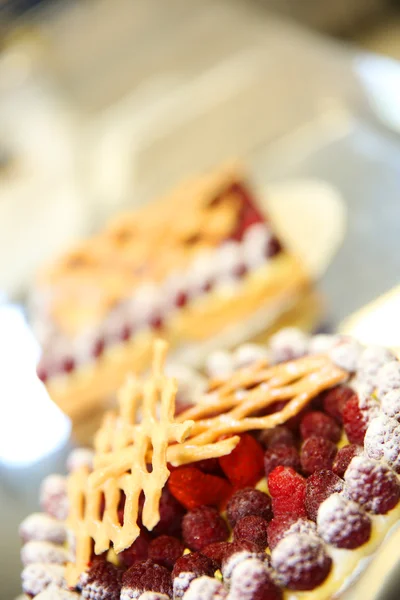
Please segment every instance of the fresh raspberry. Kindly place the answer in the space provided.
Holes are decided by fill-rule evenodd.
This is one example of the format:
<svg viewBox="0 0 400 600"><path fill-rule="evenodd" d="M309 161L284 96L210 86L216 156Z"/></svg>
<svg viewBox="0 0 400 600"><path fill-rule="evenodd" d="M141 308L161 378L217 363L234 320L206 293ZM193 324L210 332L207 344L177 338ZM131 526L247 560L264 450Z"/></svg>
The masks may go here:
<svg viewBox="0 0 400 600"><path fill-rule="evenodd" d="M229 535L229 531L225 521L221 516L216 508L208 506L202 506L192 510L185 515L182 525L182 533L185 544L192 550L198 550L212 543L217 542L226 541Z"/></svg>
<svg viewBox="0 0 400 600"><path fill-rule="evenodd" d="M260 551L257 545L247 540L240 540L233 542L220 542L214 543L202 549L202 554L214 560L217 564L219 568L221 568L222 562L227 559L233 554L238 552L245 551L252 553L256 553Z"/></svg>
<svg viewBox="0 0 400 600"><path fill-rule="evenodd" d="M136 562L145 560L148 556L149 540L149 536L142 530L139 535L130 547L120 552L119 557L123 565L128 568L132 566Z"/></svg>
<svg viewBox="0 0 400 600"><path fill-rule="evenodd" d="M246 516L258 516L268 521L272 518L271 498L262 491L252 488L244 488L244 489L237 491L230 499L227 505L227 516L229 524L234 527L237 521Z"/></svg>
<svg viewBox="0 0 400 600"><path fill-rule="evenodd" d="M332 494L343 490L344 484L342 480L333 471L327 470L323 470L315 472L308 477L306 487L305 502L308 518L314 521L316 520L319 506Z"/></svg>
<svg viewBox="0 0 400 600"><path fill-rule="evenodd" d="M308 336L295 327L288 327L281 330L270 338L269 343L270 349L275 363L286 362L303 356L307 353L309 340Z"/></svg>
<svg viewBox="0 0 400 600"><path fill-rule="evenodd" d="M344 497L343 495L335 493L325 500L319 508L317 522L318 532L325 542L340 548L344 548L350 550L357 548L365 543L370 539L371 531L371 520L361 507L355 502Z"/></svg>
<svg viewBox="0 0 400 600"><path fill-rule="evenodd" d="M352 499L362 505L365 510L377 514L385 514L397 505L400 498L400 484L395 474L389 469L382 464L373 461L363 456L355 456L346 471L344 478L347 485L347 492Z"/></svg>
<svg viewBox="0 0 400 600"><path fill-rule="evenodd" d="M379 400L382 400L383 396L388 392L394 389L400 389L400 363L398 360L394 360L383 365L379 370L377 374L376 381L376 393Z"/></svg>
<svg viewBox="0 0 400 600"><path fill-rule="evenodd" d="M357 395L353 395L346 403L343 408L342 415L344 428L349 442L356 444L362 445L363 443L368 424L368 414L367 410L363 410L360 405Z"/></svg>
<svg viewBox="0 0 400 600"><path fill-rule="evenodd" d="M97 559L93 562L88 571L82 574L79 581L79 585L82 591L82 597L89 600L119 600L120 598L123 570L109 562Z"/></svg>
<svg viewBox="0 0 400 600"><path fill-rule="evenodd" d="M180 537L181 533L182 520L185 513L185 509L178 501L170 491L166 485L163 489L159 504L160 520L151 532L155 535L169 535L177 537Z"/></svg>
<svg viewBox="0 0 400 600"><path fill-rule="evenodd" d="M274 517L268 525L267 535L268 537L268 545L271 550L277 545L282 538L293 533L301 533L312 534L316 533L316 528L315 523L309 520L288 515L278 517Z"/></svg>
<svg viewBox="0 0 400 600"><path fill-rule="evenodd" d="M344 385L340 385L333 388L325 393L323 400L323 405L324 411L332 417L336 419L340 423L342 423L342 413L345 403L356 393L348 386Z"/></svg>
<svg viewBox="0 0 400 600"><path fill-rule="evenodd" d="M265 549L267 545L267 521L257 516L247 516L239 520L236 524L233 531L234 539L236 541L246 540L254 543L262 549Z"/></svg>
<svg viewBox="0 0 400 600"><path fill-rule="evenodd" d="M23 592L31 597L35 596L51 585L59 586L63 588L65 587L65 567L57 564L34 563L26 566L23 570L21 575Z"/></svg>
<svg viewBox="0 0 400 600"><path fill-rule="evenodd" d="M184 596L184 600L223 600L228 597L228 592L223 584L215 578L205 576L201 576L200 578L193 579L190 584L189 587Z"/></svg>
<svg viewBox="0 0 400 600"><path fill-rule="evenodd" d="M49 542L32 540L24 545L21 550L21 560L24 565L35 563L43 563L60 564L62 565L66 563L70 560L70 554L63 546L57 545Z"/></svg>
<svg viewBox="0 0 400 600"><path fill-rule="evenodd" d="M57 544L63 544L66 539L66 529L63 523L43 513L33 513L24 519L19 528L19 534L21 538L25 543L31 540L51 542Z"/></svg>
<svg viewBox="0 0 400 600"><path fill-rule="evenodd" d="M198 577L205 576L213 577L215 572L218 568L218 565L211 559L198 552L185 555L178 559L174 566L172 573L173 589L173 598L176 599L182 598L193 580Z"/></svg>
<svg viewBox="0 0 400 600"><path fill-rule="evenodd" d="M229 600L244 600L248 599L255 600L281 600L283 596L283 592L274 582L271 576L271 572L266 563L256 558L248 558L237 565L233 571L230 584Z"/></svg>
<svg viewBox="0 0 400 600"><path fill-rule="evenodd" d="M232 492L231 486L224 478L207 474L194 467L179 467L171 473L168 482L169 490L176 499L188 509L192 509L206 504L219 507L224 505Z"/></svg>
<svg viewBox="0 0 400 600"><path fill-rule="evenodd" d="M336 445L331 441L322 437L313 436L306 439L302 446L300 457L302 469L307 474L311 474L316 471L324 469L331 469L337 450Z"/></svg>
<svg viewBox="0 0 400 600"><path fill-rule="evenodd" d="M294 446L279 444L267 449L264 455L264 468L266 477L268 477L269 473L274 470L278 466L286 466L291 467L295 470L300 470L300 458L297 450Z"/></svg>
<svg viewBox="0 0 400 600"><path fill-rule="evenodd" d="M395 419L400 422L400 389L394 389L383 395L381 402L381 407L383 411L387 416Z"/></svg>
<svg viewBox="0 0 400 600"><path fill-rule="evenodd" d="M272 497L272 506L274 516L279 516L289 514L299 517L306 516L306 512L304 503L306 482L304 478L296 472L291 467L277 466L270 474L268 478L268 485L269 491Z"/></svg>
<svg viewBox="0 0 400 600"><path fill-rule="evenodd" d="M148 557L156 563L167 568L171 571L175 563L182 554L185 548L184 544L177 538L170 536L159 536L150 543L148 551Z"/></svg>
<svg viewBox="0 0 400 600"><path fill-rule="evenodd" d="M290 429L284 426L276 426L275 428L271 429L262 430L258 435L258 440L265 448L269 448L278 445L282 444L287 445L295 445L295 442L293 434Z"/></svg>
<svg viewBox="0 0 400 600"><path fill-rule="evenodd" d="M240 437L240 441L231 453L218 459L225 474L234 487L238 489L250 486L254 486L261 478L263 474L263 450L260 444L249 434L244 433Z"/></svg>
<svg viewBox="0 0 400 600"><path fill-rule="evenodd" d="M338 442L341 436L341 431L336 421L331 417L323 412L315 411L309 411L302 419L300 426L301 435L304 440L312 436L322 437L336 443Z"/></svg>
<svg viewBox="0 0 400 600"><path fill-rule="evenodd" d="M340 477L343 478L346 470L354 456L361 454L363 450L362 447L355 444L349 444L339 449L334 460L332 468L333 472Z"/></svg>
<svg viewBox="0 0 400 600"><path fill-rule="evenodd" d="M276 571L278 579L282 585L292 590L305 591L315 589L325 580L329 573L332 565L332 560L325 552L323 544L315 535L299 534L292 534L284 537L272 551L272 565Z"/></svg>
<svg viewBox="0 0 400 600"><path fill-rule="evenodd" d="M377 460L382 460L390 466L395 472L400 473L400 425L396 420L381 413L378 417L372 419L368 426L364 441L364 448L369 458Z"/></svg>
<svg viewBox="0 0 400 600"><path fill-rule="evenodd" d="M163 593L172 598L172 588L170 572L166 568L159 565L150 560L144 560L136 563L123 574L122 583L121 598L128 600L138 598L141 592L149 591Z"/></svg>
<svg viewBox="0 0 400 600"><path fill-rule="evenodd" d="M46 477L43 481L40 488L40 504L42 508L46 513L55 518L62 521L66 519L68 515L67 478L57 474L53 474Z"/></svg>

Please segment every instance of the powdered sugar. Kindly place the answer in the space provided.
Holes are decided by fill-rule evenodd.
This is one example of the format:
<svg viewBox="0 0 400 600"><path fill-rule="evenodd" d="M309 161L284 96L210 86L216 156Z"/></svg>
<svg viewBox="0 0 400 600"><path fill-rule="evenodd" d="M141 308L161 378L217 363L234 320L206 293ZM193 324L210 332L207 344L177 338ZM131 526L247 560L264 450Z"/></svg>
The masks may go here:
<svg viewBox="0 0 400 600"><path fill-rule="evenodd" d="M346 494L355 501L359 503L368 511L379 514L384 514L396 505L400 496L400 487L396 475L381 463L371 460L365 456L361 455L353 458L345 473L344 478L347 485L346 490Z"/></svg>
<svg viewBox="0 0 400 600"><path fill-rule="evenodd" d="M205 369L208 376L223 379L228 377L232 374L234 369L233 358L229 352L223 351L216 351L211 353L206 362Z"/></svg>
<svg viewBox="0 0 400 600"><path fill-rule="evenodd" d="M371 522L369 518L357 503L347 498L341 494L335 493L325 500L319 508L317 519L318 532L324 541L338 547L352 549L361 545L369 539L371 528Z"/></svg>
<svg viewBox="0 0 400 600"><path fill-rule="evenodd" d="M246 550L236 552L230 556L227 560L223 562L222 569L221 569L224 580L225 581L229 582L233 572L240 563L248 559L253 558L259 558L259 555Z"/></svg>
<svg viewBox="0 0 400 600"><path fill-rule="evenodd" d="M330 565L323 543L316 535L299 534L286 535L273 550L271 559L273 568L276 570L279 582L283 585L295 589L311 589L320 583L326 576L329 571ZM314 585L312 574L318 582ZM304 581L304 585L300 582Z"/></svg>
<svg viewBox="0 0 400 600"><path fill-rule="evenodd" d="M248 558L237 565L232 574L229 596L229 600L252 600L257 592L257 597L261 597L261 593L266 586L268 590L273 585L270 574L270 570L266 563L256 558Z"/></svg>
<svg viewBox="0 0 400 600"><path fill-rule="evenodd" d="M316 535L317 533L316 525L312 520L304 519L300 518L292 524L290 526L285 532L284 537L291 534L299 534Z"/></svg>
<svg viewBox="0 0 400 600"><path fill-rule="evenodd" d="M147 591L143 593L139 596L139 600L170 600L169 596L165 594L156 592Z"/></svg>
<svg viewBox="0 0 400 600"><path fill-rule="evenodd" d="M337 344L338 340L338 336L325 334L318 334L311 337L309 341L309 354L318 354L327 353Z"/></svg>
<svg viewBox="0 0 400 600"><path fill-rule="evenodd" d="M174 578L173 583L173 595L174 599L178 599L183 598L184 594L189 588L190 584L197 576L192 572L181 572L178 576ZM125 600L121 596L121 600Z"/></svg>
<svg viewBox="0 0 400 600"><path fill-rule="evenodd" d="M293 327L289 327L281 330L270 338L270 341L269 345L273 362L278 363L298 358L307 354L309 340L308 336L298 329Z"/></svg>
<svg viewBox="0 0 400 600"><path fill-rule="evenodd" d="M385 394L391 390L400 388L400 361L394 360L382 366L379 370L376 377L377 395L380 400L382 399Z"/></svg>
<svg viewBox="0 0 400 600"><path fill-rule="evenodd" d="M389 417L395 418L398 421L400 421L400 389L394 389L384 394L381 400L381 407L384 413Z"/></svg>
<svg viewBox="0 0 400 600"><path fill-rule="evenodd" d="M22 587L24 592L34 596L46 589L49 585L53 584L62 588L66 586L64 575L64 567L59 565L42 563L34 563L25 567L22 572Z"/></svg>
<svg viewBox="0 0 400 600"><path fill-rule="evenodd" d="M233 355L233 359L235 368L242 368L255 362L264 359L268 360L269 356L268 350L264 347L260 345L254 344L244 344L240 346L234 351Z"/></svg>
<svg viewBox="0 0 400 600"><path fill-rule="evenodd" d="M21 550L21 560L24 565L27 565L33 563L44 563L65 564L70 558L69 554L65 548L61 546L45 541L38 541L32 540L24 545Z"/></svg>
<svg viewBox="0 0 400 600"><path fill-rule="evenodd" d="M400 472L400 425L396 420L381 413L380 415L373 419L368 426L364 441L365 450L369 458L377 460L383 460L398 473Z"/></svg>
<svg viewBox="0 0 400 600"><path fill-rule="evenodd" d="M42 592L36 596L35 595L35 600L77 600L82 597L79 593L66 590L54 585L51 585Z"/></svg>
<svg viewBox="0 0 400 600"><path fill-rule="evenodd" d="M43 481L40 488L40 504L43 510L50 515L59 520L66 520L68 513L67 482L67 478L57 474L53 474L46 477Z"/></svg>
<svg viewBox="0 0 400 600"><path fill-rule="evenodd" d="M93 461L94 451L89 448L82 448L75 448L69 455L67 459L67 468L69 472L75 471L81 467L88 467L91 471L93 467Z"/></svg>
<svg viewBox="0 0 400 600"><path fill-rule="evenodd" d="M380 368L385 364L394 360L395 358L394 354L388 349L384 347L371 345L365 348L360 357L358 364L357 375L357 379L361 380L372 388L376 387L377 374Z"/></svg>
<svg viewBox="0 0 400 600"><path fill-rule="evenodd" d="M333 363L341 368L351 372L355 372L357 368L360 356L362 351L362 347L356 340L350 339L342 339L330 350L329 355Z"/></svg>
<svg viewBox="0 0 400 600"><path fill-rule="evenodd" d="M194 579L190 584L189 588L183 596L183 600L223 600L227 595L227 591L222 583L216 579L202 575L201 577Z"/></svg>
<svg viewBox="0 0 400 600"><path fill-rule="evenodd" d="M63 523L57 520L52 517L42 513L33 513L22 522L19 528L19 533L24 542L32 540L52 542L56 544L63 544L66 538L66 529Z"/></svg>

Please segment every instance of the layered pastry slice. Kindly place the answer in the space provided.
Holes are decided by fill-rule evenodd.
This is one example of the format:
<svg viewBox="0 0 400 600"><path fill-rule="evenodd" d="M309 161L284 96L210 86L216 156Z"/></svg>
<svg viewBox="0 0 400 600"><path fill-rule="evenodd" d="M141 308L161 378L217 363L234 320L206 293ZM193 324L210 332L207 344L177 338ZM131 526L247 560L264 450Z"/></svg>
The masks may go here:
<svg viewBox="0 0 400 600"><path fill-rule="evenodd" d="M75 418L97 406L115 392L129 370L140 371L148 367L153 340L159 335L168 340L174 356L183 359L183 363L198 365L212 348L231 346L269 328L280 318L285 322L301 319L313 322L316 303L306 271L298 259L283 248L266 216L259 207L237 167L227 167L182 185L168 196L143 208L119 216L97 235L80 244L39 273L32 300L33 324L44 351L37 371L52 397L66 413Z"/></svg>
<svg viewBox="0 0 400 600"><path fill-rule="evenodd" d="M44 480L41 490L42 513L30 515L21 525L24 594L37 600L72 600L80 598L96 600L299 600L358 599L356 578L385 539L400 522L400 363L390 349L364 346L344 336L318 336L310 338L292 330L277 334L262 357L256 348L241 353L243 363L226 376L221 373L208 381L208 389L201 401L177 415L175 409L176 381L164 373L166 343L156 341L152 371L147 379L131 376L120 390L118 411L107 414L96 436L93 451L81 449L69 456L67 477L53 475Z"/></svg>

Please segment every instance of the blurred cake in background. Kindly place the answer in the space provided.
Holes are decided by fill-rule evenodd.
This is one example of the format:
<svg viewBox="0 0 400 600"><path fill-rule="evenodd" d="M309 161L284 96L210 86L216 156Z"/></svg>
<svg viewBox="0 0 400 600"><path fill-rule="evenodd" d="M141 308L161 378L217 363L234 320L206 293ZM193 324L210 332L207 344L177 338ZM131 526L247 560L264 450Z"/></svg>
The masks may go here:
<svg viewBox="0 0 400 600"><path fill-rule="evenodd" d="M175 360L196 367L201 366L205 355L217 347L230 347L272 329L273 325L304 324L313 325L318 317L319 304L312 290L309 276L299 259L282 247L264 210L259 207L237 165L230 165L182 184L167 196L140 209L119 215L95 236L79 244L39 272L31 300L33 326L44 351L37 371L53 398L72 419L79 419L107 403L128 372L145 370L148 366L153 340L160 335L169 340Z"/></svg>

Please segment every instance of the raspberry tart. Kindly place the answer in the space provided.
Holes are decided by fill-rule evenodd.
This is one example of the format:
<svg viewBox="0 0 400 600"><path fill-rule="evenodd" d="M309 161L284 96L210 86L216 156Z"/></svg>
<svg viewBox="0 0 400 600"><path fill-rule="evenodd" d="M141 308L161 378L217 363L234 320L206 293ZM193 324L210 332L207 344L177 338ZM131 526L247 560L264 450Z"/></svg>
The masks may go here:
<svg viewBox="0 0 400 600"><path fill-rule="evenodd" d="M149 367L153 341L159 336L167 339L178 362L198 366L213 347L232 346L272 326L279 317L289 323L300 304L308 319L315 319L316 299L307 274L300 261L282 246L237 166L225 168L185 183L164 198L140 209L119 216L97 235L77 245L39 273L31 301L33 326L43 350L37 374L45 383L51 396L69 416L78 419L97 409L116 391L133 365L139 372Z"/></svg>
<svg viewBox="0 0 400 600"><path fill-rule="evenodd" d="M40 496L43 512L31 515L20 525L23 592L35 600L57 599L128 600L282 600L356 598L357 576L400 520L400 414L395 391L400 389L400 363L390 349L363 346L345 336L307 336L295 330L285 330L272 337L268 347L244 347L224 356L224 370L209 379L207 391L197 404L175 414L176 381L165 374L166 342L155 341L152 373L145 379L130 375L118 394L118 411L106 414L94 441L94 449L76 449L68 459L68 476L50 475L43 483ZM226 366L230 360L234 367L226 374Z"/></svg>

